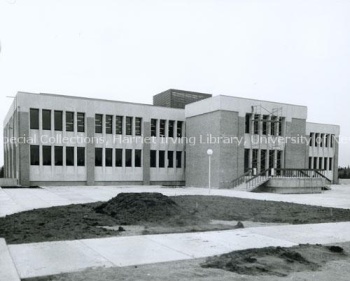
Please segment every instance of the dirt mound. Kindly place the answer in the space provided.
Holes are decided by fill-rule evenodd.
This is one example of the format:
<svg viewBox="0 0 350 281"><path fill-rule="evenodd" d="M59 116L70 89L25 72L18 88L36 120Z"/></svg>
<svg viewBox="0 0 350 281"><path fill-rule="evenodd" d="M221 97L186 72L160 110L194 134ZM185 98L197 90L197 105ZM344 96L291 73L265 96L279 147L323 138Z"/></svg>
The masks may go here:
<svg viewBox="0 0 350 281"><path fill-rule="evenodd" d="M160 193L122 193L94 209L95 211L101 213L111 216L117 220L119 224L126 225L131 225L147 223L161 223L175 225L180 225L187 224L192 221L193 223L196 222L197 218L194 214L189 213L179 206L170 198Z"/></svg>
<svg viewBox="0 0 350 281"><path fill-rule="evenodd" d="M321 245L300 245L290 248L274 247L270 247L259 249L252 249L237 251L222 255L208 258L205 263L201 264L202 268L217 268L241 274L252 275L265 275L286 276L292 272L297 272L309 270L314 271L319 269L325 262L332 260L342 259L345 255L342 248L337 246L326 247Z"/></svg>

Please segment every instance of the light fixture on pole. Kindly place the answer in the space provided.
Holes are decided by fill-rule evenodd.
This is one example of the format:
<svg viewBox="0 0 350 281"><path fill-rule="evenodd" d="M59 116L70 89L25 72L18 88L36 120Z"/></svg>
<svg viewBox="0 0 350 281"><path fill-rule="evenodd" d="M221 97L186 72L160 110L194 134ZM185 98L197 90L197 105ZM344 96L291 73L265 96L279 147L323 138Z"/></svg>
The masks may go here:
<svg viewBox="0 0 350 281"><path fill-rule="evenodd" d="M208 149L207 152L207 154L209 158L208 176L208 183L209 193L210 195L211 185L211 155L213 154L213 150L212 149Z"/></svg>

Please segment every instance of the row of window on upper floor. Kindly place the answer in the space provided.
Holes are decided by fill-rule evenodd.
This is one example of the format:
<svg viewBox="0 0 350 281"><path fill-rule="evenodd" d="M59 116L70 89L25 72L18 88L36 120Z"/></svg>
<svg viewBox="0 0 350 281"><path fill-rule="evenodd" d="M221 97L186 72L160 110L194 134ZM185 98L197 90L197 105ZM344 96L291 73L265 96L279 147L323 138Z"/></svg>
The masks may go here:
<svg viewBox="0 0 350 281"><path fill-rule="evenodd" d="M312 147L331 147L331 149L334 145L334 141L335 135L333 134L327 134L317 133L311 132L310 134L309 145Z"/></svg>
<svg viewBox="0 0 350 281"><path fill-rule="evenodd" d="M95 133L100 133L113 134L113 125L115 121L115 126L114 134L124 134L125 129L125 135L129 135L142 136L142 117L120 116L107 115L99 114L95 114ZM162 119L151 119L151 136L170 137L182 137L183 133L183 121L168 120ZM39 129L40 122L39 113L39 109L30 108L30 129ZM65 131L70 132L74 132L75 112L65 111ZM42 130L51 130L51 110L42 109ZM63 131L63 111L54 110L54 131ZM77 120L76 122L77 132L85 132L85 113L81 112L77 112ZM156 127L159 121L159 128ZM175 123L176 125L176 133L175 130Z"/></svg>
<svg viewBox="0 0 350 281"><path fill-rule="evenodd" d="M277 136L282 136L283 132L283 126L285 118L272 115L273 116L267 115L253 114L247 113L245 117L245 133L253 134L257 134Z"/></svg>

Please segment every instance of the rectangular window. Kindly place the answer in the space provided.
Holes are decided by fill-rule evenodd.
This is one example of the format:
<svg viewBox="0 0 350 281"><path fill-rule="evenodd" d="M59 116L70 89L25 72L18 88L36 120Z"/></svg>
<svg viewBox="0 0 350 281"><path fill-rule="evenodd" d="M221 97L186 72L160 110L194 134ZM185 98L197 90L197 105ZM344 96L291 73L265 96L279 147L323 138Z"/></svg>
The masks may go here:
<svg viewBox="0 0 350 281"><path fill-rule="evenodd" d="M181 138L183 134L182 125L183 125L183 121L177 121L177 137Z"/></svg>
<svg viewBox="0 0 350 281"><path fill-rule="evenodd" d="M322 164L323 166L323 158L321 157L319 157L319 169L323 169Z"/></svg>
<svg viewBox="0 0 350 281"><path fill-rule="evenodd" d="M135 135L137 136L141 136L142 132L142 118L138 117L136 117L135 120Z"/></svg>
<svg viewBox="0 0 350 281"><path fill-rule="evenodd" d="M31 145L30 148L30 157L31 165L40 165L40 154L39 149L40 151L39 145Z"/></svg>
<svg viewBox="0 0 350 281"><path fill-rule="evenodd" d="M248 134L250 133L251 119L251 114L246 114L245 119L245 133L249 133Z"/></svg>
<svg viewBox="0 0 350 281"><path fill-rule="evenodd" d="M174 136L174 125L175 121L173 120L169 120L168 123L168 137L169 137L173 138Z"/></svg>
<svg viewBox="0 0 350 281"><path fill-rule="evenodd" d="M282 117L279 117L278 124L278 135L281 136L282 136L282 130L283 126L282 128L283 121Z"/></svg>
<svg viewBox="0 0 350 281"><path fill-rule="evenodd" d="M132 135L132 131L133 129L132 125L133 117L126 117L126 135Z"/></svg>
<svg viewBox="0 0 350 281"><path fill-rule="evenodd" d="M61 111L54 111L54 123L55 131L62 131L63 127L63 112Z"/></svg>
<svg viewBox="0 0 350 281"><path fill-rule="evenodd" d="M312 157L309 157L309 169L312 169Z"/></svg>
<svg viewBox="0 0 350 281"><path fill-rule="evenodd" d="M268 117L270 116L266 115L263 115L262 128L262 133L263 135L267 135L267 131Z"/></svg>
<svg viewBox="0 0 350 281"><path fill-rule="evenodd" d="M102 148L95 148L95 165L96 167L100 167L102 166L102 162L103 154Z"/></svg>
<svg viewBox="0 0 350 281"><path fill-rule="evenodd" d="M329 136L327 133L325 136L325 147L329 147Z"/></svg>
<svg viewBox="0 0 350 281"><path fill-rule="evenodd" d="M43 165L46 166L51 166L51 146L42 146L43 160Z"/></svg>
<svg viewBox="0 0 350 281"><path fill-rule="evenodd" d="M30 112L30 129L39 129L39 109L32 109L31 107Z"/></svg>
<svg viewBox="0 0 350 281"><path fill-rule="evenodd" d="M112 134L112 130L113 116L111 115L106 115L105 126L106 134Z"/></svg>
<svg viewBox="0 0 350 281"><path fill-rule="evenodd" d="M85 166L85 147L77 147L77 166Z"/></svg>
<svg viewBox="0 0 350 281"><path fill-rule="evenodd" d="M277 169L281 169L282 167L282 152L283 151L279 150L277 152Z"/></svg>
<svg viewBox="0 0 350 281"><path fill-rule="evenodd" d="M315 135L315 147L318 147L319 146L320 138L319 140L319 135L317 132Z"/></svg>
<svg viewBox="0 0 350 281"><path fill-rule="evenodd" d="M116 151L116 158L115 162L116 160L115 165L117 167L122 167L123 159L123 149L118 149L114 150Z"/></svg>
<svg viewBox="0 0 350 281"><path fill-rule="evenodd" d="M150 153L150 167L153 168L157 167L157 164L156 166L157 162L156 155L156 150L151 150Z"/></svg>
<svg viewBox="0 0 350 281"><path fill-rule="evenodd" d="M260 115L254 115L254 134L259 134L259 127L260 119Z"/></svg>
<svg viewBox="0 0 350 281"><path fill-rule="evenodd" d="M328 170L331 170L329 171L333 170L333 166L332 168L333 163L333 159L331 158L329 158L329 163Z"/></svg>
<svg viewBox="0 0 350 281"><path fill-rule="evenodd" d="M333 135L330 135L330 139L331 137L330 142L330 147L333 147L334 145L334 139L335 135L331 134Z"/></svg>
<svg viewBox="0 0 350 281"><path fill-rule="evenodd" d="M266 169L266 150L261 149L263 150L261 150L260 161L260 170L263 171Z"/></svg>
<svg viewBox="0 0 350 281"><path fill-rule="evenodd" d="M176 151L176 168L181 168L182 166L182 151Z"/></svg>
<svg viewBox="0 0 350 281"><path fill-rule="evenodd" d="M161 150L159 150L159 166L160 168L164 168L165 166L165 151Z"/></svg>
<svg viewBox="0 0 350 281"><path fill-rule="evenodd" d="M317 157L314 157L313 161L314 161L313 169L318 169L318 161Z"/></svg>
<svg viewBox="0 0 350 281"><path fill-rule="evenodd" d="M276 116L272 116L271 119L271 135L274 136L276 135L276 128L277 122L277 118Z"/></svg>
<svg viewBox="0 0 350 281"><path fill-rule="evenodd" d="M45 130L51 130L51 110L42 110L42 129Z"/></svg>
<svg viewBox="0 0 350 281"><path fill-rule="evenodd" d="M253 152L252 157L252 168L258 168L258 149L253 149L252 152Z"/></svg>
<svg viewBox="0 0 350 281"><path fill-rule="evenodd" d="M244 152L244 172L247 172L249 169L249 161L250 149L245 149Z"/></svg>
<svg viewBox="0 0 350 281"><path fill-rule="evenodd" d="M136 149L135 152L135 167L139 167L143 166L141 164L141 150Z"/></svg>
<svg viewBox="0 0 350 281"><path fill-rule="evenodd" d="M132 150L130 149L126 149L125 152L125 167L132 167Z"/></svg>
<svg viewBox="0 0 350 281"><path fill-rule="evenodd" d="M77 115L77 131L80 132L85 132L85 113L78 112Z"/></svg>
<svg viewBox="0 0 350 281"><path fill-rule="evenodd" d="M309 145L310 147L314 145L314 133L310 133Z"/></svg>
<svg viewBox="0 0 350 281"><path fill-rule="evenodd" d="M55 166L62 166L63 164L63 147L61 146L56 146L54 147L55 153L54 151L55 155Z"/></svg>
<svg viewBox="0 0 350 281"><path fill-rule="evenodd" d="M74 112L66 112L66 131L69 132L73 132L74 130Z"/></svg>
<svg viewBox="0 0 350 281"><path fill-rule="evenodd" d="M324 165L323 169L326 170L328 170L328 166L327 168L328 163L328 159L326 156L324 159Z"/></svg>
<svg viewBox="0 0 350 281"><path fill-rule="evenodd" d="M160 137L165 137L165 132L166 120L162 120L162 118L160 121L159 134Z"/></svg>
<svg viewBox="0 0 350 281"><path fill-rule="evenodd" d="M116 116L116 134L123 134L123 116Z"/></svg>
<svg viewBox="0 0 350 281"><path fill-rule="evenodd" d="M172 151L168 151L167 154L167 158L168 162L167 160L168 164L167 167L169 168L173 168L174 166L174 162L173 164L174 160L174 156L173 158L174 152Z"/></svg>
<svg viewBox="0 0 350 281"><path fill-rule="evenodd" d="M103 115L101 114L95 114L95 133L101 133L104 131L102 130L103 124ZM102 164L101 165L102 167Z"/></svg>
<svg viewBox="0 0 350 281"><path fill-rule="evenodd" d="M324 147L323 146L324 135L322 134L320 134L320 144L319 142L320 147Z"/></svg>
<svg viewBox="0 0 350 281"><path fill-rule="evenodd" d="M269 153L269 168L271 169L275 167L275 156L274 158L275 154L275 150L270 150Z"/></svg>
<svg viewBox="0 0 350 281"><path fill-rule="evenodd" d="M74 166L74 147L66 147L66 166Z"/></svg>
<svg viewBox="0 0 350 281"><path fill-rule="evenodd" d="M112 157L113 149L111 148L106 148L105 151L105 166L108 167L112 167Z"/></svg>
<svg viewBox="0 0 350 281"><path fill-rule="evenodd" d="M157 135L157 119L151 119L151 135L152 137L156 137Z"/></svg>

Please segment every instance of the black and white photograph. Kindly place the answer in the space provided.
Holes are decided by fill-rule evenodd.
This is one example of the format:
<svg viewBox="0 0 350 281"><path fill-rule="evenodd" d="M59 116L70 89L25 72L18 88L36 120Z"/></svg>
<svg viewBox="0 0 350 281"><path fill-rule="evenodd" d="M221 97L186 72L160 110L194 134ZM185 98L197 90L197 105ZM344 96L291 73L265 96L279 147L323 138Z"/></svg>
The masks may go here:
<svg viewBox="0 0 350 281"><path fill-rule="evenodd" d="M350 49L350 0L33 0L0 0L0 165L0 281L280 281L291 280L350 281Z"/></svg>

